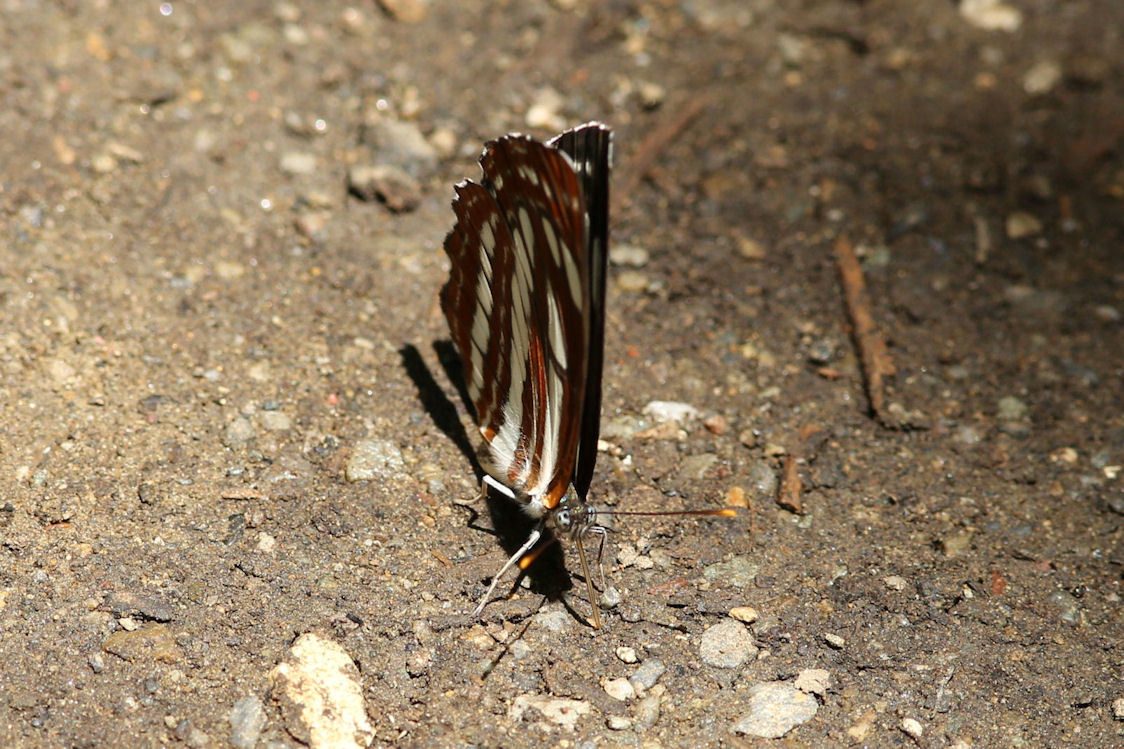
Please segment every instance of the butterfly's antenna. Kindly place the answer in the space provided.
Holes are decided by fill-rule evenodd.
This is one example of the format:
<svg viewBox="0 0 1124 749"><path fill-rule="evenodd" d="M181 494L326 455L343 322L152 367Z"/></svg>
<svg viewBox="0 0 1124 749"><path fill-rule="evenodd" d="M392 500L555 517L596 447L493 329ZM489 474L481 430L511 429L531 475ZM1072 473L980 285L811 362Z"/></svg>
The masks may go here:
<svg viewBox="0 0 1124 749"><path fill-rule="evenodd" d="M479 616L488 602L500 581L506 572L512 567L538 542L542 535L542 528L535 528L526 541L507 561L500 570L494 577L487 591L480 601L473 613L474 617Z"/></svg>
<svg viewBox="0 0 1124 749"><path fill-rule="evenodd" d="M585 578L588 596L592 607L592 627L598 630L601 626L601 621L598 602L593 585L582 537L579 534L575 539L583 572Z"/></svg>
<svg viewBox="0 0 1124 749"><path fill-rule="evenodd" d="M621 511L609 509L604 509L598 508L597 514L620 516L701 516L728 517L735 517L739 514L735 508L727 508L707 510L697 509L693 510L671 511Z"/></svg>

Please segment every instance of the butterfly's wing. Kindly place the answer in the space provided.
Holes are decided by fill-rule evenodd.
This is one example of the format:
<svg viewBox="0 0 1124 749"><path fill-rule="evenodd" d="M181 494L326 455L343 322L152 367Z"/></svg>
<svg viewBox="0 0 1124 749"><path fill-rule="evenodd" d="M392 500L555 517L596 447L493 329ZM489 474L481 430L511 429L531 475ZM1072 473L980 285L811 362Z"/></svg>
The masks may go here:
<svg viewBox="0 0 1124 749"><path fill-rule="evenodd" d="M589 294L592 302L589 323L588 359L577 462L572 481L577 492L584 500L589 489L595 466L600 423L606 283L609 235L609 177L612 159L611 129L600 123L592 122L565 132L548 142L569 156L579 176L587 217L585 251L589 273Z"/></svg>
<svg viewBox="0 0 1124 749"><path fill-rule="evenodd" d="M451 278L442 293L442 305L464 367L468 390L488 450L489 474L527 496L538 514L555 506L570 484L577 463L583 423L570 414L583 413L589 360L593 300L582 182L571 158L557 149L522 136L507 136L488 144L480 161L484 176L482 184L467 181L458 184L453 205L458 221L444 242L452 264Z"/></svg>

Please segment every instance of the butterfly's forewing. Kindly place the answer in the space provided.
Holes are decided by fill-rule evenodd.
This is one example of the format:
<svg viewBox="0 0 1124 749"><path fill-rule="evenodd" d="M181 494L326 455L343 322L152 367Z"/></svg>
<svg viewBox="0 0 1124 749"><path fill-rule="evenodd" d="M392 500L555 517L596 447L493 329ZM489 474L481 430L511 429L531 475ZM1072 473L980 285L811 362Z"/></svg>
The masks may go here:
<svg viewBox="0 0 1124 749"><path fill-rule="evenodd" d="M585 251L589 273L589 294L591 299L589 325L588 361L581 424L578 458L572 481L577 493L585 499L594 473L600 422L605 298L609 235L609 179L612 157L611 129L599 123L590 123L561 134L549 142L570 157L580 178L587 217Z"/></svg>
<svg viewBox="0 0 1124 749"><path fill-rule="evenodd" d="M452 275L442 294L442 305L465 368L465 375L480 430L488 446L489 471L503 483L529 496L539 512L554 507L569 485L578 461L578 444L582 440L594 299L588 244L588 214L583 196L583 181L572 157L523 136L506 136L488 145L482 158L483 184L460 183L454 205L458 222L444 244L452 262Z"/></svg>

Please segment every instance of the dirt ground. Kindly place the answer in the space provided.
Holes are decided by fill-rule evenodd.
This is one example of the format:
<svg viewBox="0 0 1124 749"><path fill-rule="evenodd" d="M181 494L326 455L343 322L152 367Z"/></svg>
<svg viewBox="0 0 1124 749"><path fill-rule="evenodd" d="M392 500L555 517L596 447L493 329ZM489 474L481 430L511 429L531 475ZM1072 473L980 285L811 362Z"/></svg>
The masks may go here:
<svg viewBox="0 0 1124 749"><path fill-rule="evenodd" d="M969 14L952 2L774 0L232 3L0 2L0 738L3 746L293 746L310 740L274 672L298 636L313 632L347 652L370 724L357 739L387 746L1076 746L1124 746L1124 409L1124 5L1114 0L1014 0ZM475 502L474 445L436 297L449 269L441 248L454 181L473 175L483 141L513 130L544 136L593 118L614 126L616 138L603 438L593 501L635 511L749 504L739 518L621 518L605 552L605 626L593 632L574 551L545 555L515 595L470 615L487 582L528 528L512 506ZM894 367L886 404L909 428L887 428L871 417L833 255L839 240L855 248ZM776 741L750 729L763 683L816 710ZM803 515L776 502L786 461L801 479ZM697 412L664 424L644 410L654 400L687 404Z"/></svg>

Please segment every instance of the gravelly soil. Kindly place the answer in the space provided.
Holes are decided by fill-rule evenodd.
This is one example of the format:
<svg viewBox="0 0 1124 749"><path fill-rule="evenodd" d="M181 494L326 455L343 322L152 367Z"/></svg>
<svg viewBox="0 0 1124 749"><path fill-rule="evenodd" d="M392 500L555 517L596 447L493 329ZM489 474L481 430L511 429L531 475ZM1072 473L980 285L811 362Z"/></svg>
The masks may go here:
<svg viewBox="0 0 1124 749"><path fill-rule="evenodd" d="M1010 30L984 30L946 2L739 1L387 3L245 4L65 3L7 0L0 9L0 728L4 746L294 745L301 732L279 706L270 674L297 635L312 631L339 643L354 660L378 745L744 745L763 741L733 732L755 686L823 668L831 677L814 717L786 734L792 745L1104 746L1124 744L1122 628L1124 209L1124 6L1110 0L1011 0L1021 15ZM527 529L513 507L475 503L474 449L436 296L448 270L441 247L454 181L474 174L482 141L516 129L541 136L592 118L617 130L613 241L645 250L611 272L604 394L605 449L592 493L625 510L721 506L743 492L751 508L736 519L622 519L606 553L606 580L620 596L599 632L584 625L589 603L561 554L545 555L517 596L469 616L487 581ZM886 430L869 416L831 251L841 237L859 249L878 320L897 368L887 399L919 428ZM757 653L733 669L709 665L702 634L746 605ZM350 168L398 164L388 204L348 192ZM784 456L798 456L805 515L780 508L774 499ZM604 687L657 659L667 668L645 695L618 701ZM654 425L642 410L651 401L685 401L700 415L677 425ZM228 716L244 697L265 707L260 731ZM357 481L364 454L375 476Z"/></svg>

